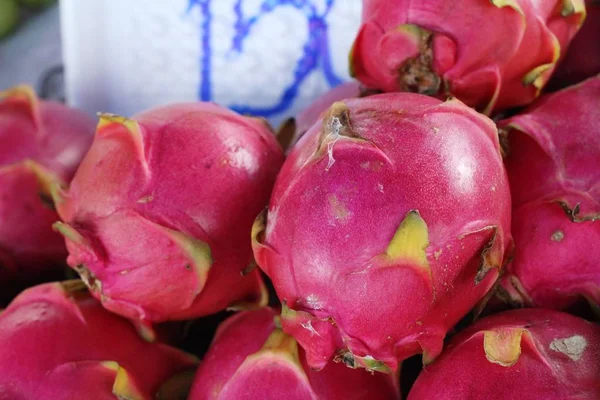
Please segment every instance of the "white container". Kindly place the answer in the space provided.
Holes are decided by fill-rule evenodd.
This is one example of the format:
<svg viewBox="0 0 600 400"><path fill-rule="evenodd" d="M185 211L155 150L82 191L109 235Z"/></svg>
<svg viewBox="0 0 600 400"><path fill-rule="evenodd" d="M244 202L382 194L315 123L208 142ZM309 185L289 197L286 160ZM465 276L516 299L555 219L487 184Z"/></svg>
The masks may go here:
<svg viewBox="0 0 600 400"><path fill-rule="evenodd" d="M313 99L330 88L348 79L348 54L360 22L361 0L61 0L61 23L68 103L91 112L110 112L128 116L153 106L179 101L212 100L243 113L263 116L276 124L307 106Z"/></svg>

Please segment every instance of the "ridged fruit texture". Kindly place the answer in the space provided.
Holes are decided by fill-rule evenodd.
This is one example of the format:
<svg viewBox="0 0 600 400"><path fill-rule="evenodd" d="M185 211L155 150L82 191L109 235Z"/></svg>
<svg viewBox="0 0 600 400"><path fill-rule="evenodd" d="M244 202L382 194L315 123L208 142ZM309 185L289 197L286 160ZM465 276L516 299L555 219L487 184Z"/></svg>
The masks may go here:
<svg viewBox="0 0 600 400"><path fill-rule="evenodd" d="M451 0L412 1L406 0L364 0L362 26L355 41L351 55L351 73L368 87L385 91L409 91L441 97L455 96L465 103L485 113L531 103L540 93L585 17L584 0L464 0L459 2Z"/></svg>
<svg viewBox="0 0 600 400"><path fill-rule="evenodd" d="M504 288L513 300L522 305L561 309L584 297L597 307L600 303L600 204L600 76L586 80L580 84L543 97L522 113L499 123L508 136L508 155L505 160L513 198L513 232L516 250L514 260L508 267L509 274L502 279Z"/></svg>
<svg viewBox="0 0 600 400"><path fill-rule="evenodd" d="M409 393L408 400L442 399L447 400L484 399L512 400L520 398L530 400L557 400L562 399L595 400L600 397L600 329L598 325L561 312L538 309L525 309L505 312L481 320L452 339L440 357L423 370Z"/></svg>
<svg viewBox="0 0 600 400"><path fill-rule="evenodd" d="M308 366L304 352L292 337L286 334L276 326L275 319L278 313L269 307L263 309L243 312L229 318L219 328L210 349L196 375L189 400L224 400L279 399L302 400L335 399L361 400L368 398L387 400L400 398L397 376L378 374L372 375L365 371L346 368L343 364L331 364L321 371L316 371Z"/></svg>
<svg viewBox="0 0 600 400"><path fill-rule="evenodd" d="M63 222L54 226L65 236L69 252L68 263L77 271L107 309L141 323L185 319L210 314L228 307L242 307L250 303L265 304L266 293L259 271L254 266L249 238L253 221L267 203L275 177L283 161L283 154L272 132L262 120L243 117L231 111L211 103L190 103L172 105L147 111L129 119L113 115L101 115L94 142L67 191L57 195L58 210Z"/></svg>
<svg viewBox="0 0 600 400"><path fill-rule="evenodd" d="M15 279L28 279L44 273L47 269L56 267L55 263L64 262L67 253L64 242L60 235L52 230L52 224L59 219L52 203L51 191L55 181L69 182L92 141L95 121L82 112L57 103L39 100L31 87L19 86L0 93L0 282L10 283Z"/></svg>
<svg viewBox="0 0 600 400"><path fill-rule="evenodd" d="M176 373L195 367L196 361L192 356L160 343L148 343L139 336L130 322L107 311L90 295L81 281L68 281L35 286L21 293L0 315L0 399L7 400L49 399L58 400L86 399L103 400L127 399L134 400L151 400L163 382Z"/></svg>
<svg viewBox="0 0 600 400"><path fill-rule="evenodd" d="M259 265L270 277L283 304L282 317L283 330L294 336L307 352L308 364L322 369L332 357L351 366L386 372L397 369L398 361L423 351L426 363L439 354L447 331L483 297L497 279L510 238L510 198L508 182L502 162L496 128L492 121L456 100L444 102L427 96L409 93L377 95L334 103L321 121L317 122L289 155L278 177L267 212L257 218L253 231L254 254Z"/></svg>

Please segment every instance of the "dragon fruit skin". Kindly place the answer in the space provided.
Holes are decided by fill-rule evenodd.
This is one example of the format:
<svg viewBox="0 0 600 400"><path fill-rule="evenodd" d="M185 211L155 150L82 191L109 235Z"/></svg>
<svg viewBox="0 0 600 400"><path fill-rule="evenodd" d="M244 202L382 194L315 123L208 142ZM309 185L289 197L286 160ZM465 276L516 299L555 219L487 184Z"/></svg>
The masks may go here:
<svg viewBox="0 0 600 400"><path fill-rule="evenodd" d="M410 92L378 95L334 103L322 121L314 125L286 159L275 185L268 211L257 218L253 231L254 252L257 263L269 275L283 304L282 325L284 330L295 337L306 351L309 366L322 369L333 356L351 366L387 372L396 370L398 361L423 351L425 363L431 361L441 350L446 332L482 298L497 279L510 238L510 193L501 158L496 127L490 120L456 100L443 101Z"/></svg>
<svg viewBox="0 0 600 400"><path fill-rule="evenodd" d="M371 397L382 399L400 399L397 376L380 374L372 375L362 370L351 370L340 364L332 364L320 371L315 371L307 365L304 353L293 338L275 326L276 311L267 307L257 310L241 312L229 318L219 327L210 349L197 372L189 399L193 400L266 399L292 399L296 400L327 399L363 399Z"/></svg>
<svg viewBox="0 0 600 400"><path fill-rule="evenodd" d="M528 104L534 100L548 80L557 62L585 18L584 0L540 0L488 1L470 0L458 2L446 0L419 2L404 0L365 0L363 8L363 24L356 38L350 58L352 74L368 87L390 92L397 91L410 91L444 98L449 95L455 96L468 105L489 114L493 111Z"/></svg>
<svg viewBox="0 0 600 400"><path fill-rule="evenodd" d="M504 312L481 320L452 339L440 357L423 370L409 393L408 400L435 399L455 400L470 399L507 399L525 398L529 400L575 399L582 400L600 399L600 327L582 319L558 311L539 309L524 309Z"/></svg>
<svg viewBox="0 0 600 400"><path fill-rule="evenodd" d="M512 300L521 305L560 309L564 309L583 296L594 305L600 304L600 239L600 127L597 122L600 117L600 76L586 80L578 85L542 97L523 113L498 123L508 136L508 155L505 160L513 198L513 232L515 243L515 257L508 267L506 276L502 278L503 287Z"/></svg>
<svg viewBox="0 0 600 400"><path fill-rule="evenodd" d="M292 141L292 145L296 143L322 116L334 102L346 99L359 97L361 93L360 83L357 81L349 81L338 86L325 93L319 97L308 107L296 116L295 121L296 128L294 138Z"/></svg>
<svg viewBox="0 0 600 400"><path fill-rule="evenodd" d="M37 399L67 400L74 399L114 400L118 398L136 400L155 399L154 395L162 383L176 373L195 367L197 362L194 357L161 343L149 343L140 338L129 322L105 310L89 293L81 281L68 281L60 283L49 283L33 287L22 292L0 315L0 400Z"/></svg>
<svg viewBox="0 0 600 400"><path fill-rule="evenodd" d="M14 284L16 280L35 278L65 259L67 253L62 237L52 230L52 223L59 219L51 204L51 187L54 180L69 181L73 175L77 166L92 142L95 121L82 112L57 103L39 100L33 90L26 86L19 86L0 93L0 282Z"/></svg>
<svg viewBox="0 0 600 400"><path fill-rule="evenodd" d="M572 41L567 52L554 73L548 86L552 89L561 88L575 84L600 73L600 47L598 44L598 38L600 38L600 0L587 0L586 5L587 15L584 23L580 30Z"/></svg>
<svg viewBox="0 0 600 400"><path fill-rule="evenodd" d="M186 319L210 314L228 307L242 307L248 302L266 303L266 292L258 269L254 269L251 245L248 239L254 218L267 203L274 180L283 159L283 154L267 125L262 120L246 118L212 103L191 103L173 105L144 112L130 119L112 115L101 115L94 142L67 191L57 197L58 211L63 222L54 226L65 236L69 253L67 263L77 271L107 309L141 323Z"/></svg>

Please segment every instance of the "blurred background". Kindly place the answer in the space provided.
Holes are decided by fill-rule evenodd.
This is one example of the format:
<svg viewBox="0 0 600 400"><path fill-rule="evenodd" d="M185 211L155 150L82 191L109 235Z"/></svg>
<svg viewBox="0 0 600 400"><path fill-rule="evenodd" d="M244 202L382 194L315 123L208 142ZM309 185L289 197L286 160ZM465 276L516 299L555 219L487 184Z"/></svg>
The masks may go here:
<svg viewBox="0 0 600 400"><path fill-rule="evenodd" d="M62 75L62 54L59 15L59 8L56 1L35 1L0 0L0 56L0 90L22 83L27 83L32 85L47 97L59 99L64 98ZM33 5L33 7L20 6L20 2Z"/></svg>
<svg viewBox="0 0 600 400"><path fill-rule="evenodd" d="M361 1L357 0L161 0L63 0L59 2L50 0L0 0L0 32L6 31L0 42L0 89L23 83L32 84L44 98L65 99L71 104L92 113L99 111L130 115L156 105L179 101L212 100L242 113L263 116L276 125L305 107L319 95L349 79L347 63L349 51L360 21Z"/></svg>

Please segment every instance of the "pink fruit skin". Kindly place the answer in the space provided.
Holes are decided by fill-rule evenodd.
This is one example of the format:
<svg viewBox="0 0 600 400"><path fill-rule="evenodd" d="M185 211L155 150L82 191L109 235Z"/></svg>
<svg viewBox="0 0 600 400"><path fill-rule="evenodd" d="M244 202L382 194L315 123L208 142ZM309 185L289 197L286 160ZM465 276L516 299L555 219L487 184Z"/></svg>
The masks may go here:
<svg viewBox="0 0 600 400"><path fill-rule="evenodd" d="M14 279L34 278L65 259L67 253L63 240L60 235L52 230L52 224L59 219L51 204L51 196L46 187L49 183L45 174L52 174L54 178L67 182L71 179L80 161L91 144L95 121L81 111L56 103L39 100L31 88L22 86L0 93L0 282L13 283Z"/></svg>
<svg viewBox="0 0 600 400"><path fill-rule="evenodd" d="M564 58L558 66L556 71L549 85L552 89L562 88L570 85L575 84L600 73L600 46L598 42L600 35L600 1L596 0L586 0L587 15L584 24L572 41Z"/></svg>
<svg viewBox="0 0 600 400"><path fill-rule="evenodd" d="M509 400L521 398L529 400L561 400L565 399L594 400L600 398L600 327L582 319L557 311L537 309L524 309L505 312L481 320L452 339L440 357L422 371L409 394L408 400L438 399L443 400L488 399Z"/></svg>
<svg viewBox="0 0 600 400"><path fill-rule="evenodd" d="M283 154L272 133L262 120L247 118L211 103L174 104L139 114L130 119L109 115L102 116L91 148L77 172L68 191L57 201L59 214L64 222L55 227L65 235L69 252L68 263L80 273L95 295L109 310L142 323L186 319L214 313L228 307L243 306L244 301L266 303L264 287L258 269L251 270L253 259L249 238L253 219L267 203L275 177L283 160Z"/></svg>
<svg viewBox="0 0 600 400"><path fill-rule="evenodd" d="M331 364L321 371L315 371L307 365L304 352L293 339L276 328L274 322L277 312L269 307L257 310L243 312L231 317L219 327L210 349L197 372L189 400L217 400L283 399L298 400L337 399L360 400L368 398L387 399L399 399L398 376L377 374L372 375L363 370L352 370L341 364Z"/></svg>
<svg viewBox="0 0 600 400"><path fill-rule="evenodd" d="M21 293L0 316L0 400L52 399L57 400L86 399L99 400L121 398L150 400L163 382L178 372L194 367L196 362L193 357L161 343L149 343L140 338L129 322L105 310L86 290L73 290L74 285L80 284L79 289L86 287L78 281L69 281L62 283L51 283L33 287ZM116 385L117 365L126 371L126 379ZM137 394L138 396L124 397L128 394Z"/></svg>
<svg viewBox="0 0 600 400"><path fill-rule="evenodd" d="M583 0L538 0L490 1L470 0L458 2L447 0L422 1L394 0L365 0L363 4L363 24L357 36L351 55L351 73L368 87L390 92L397 91L412 91L444 98L449 95L455 96L468 105L488 114L494 111L527 104L533 101L548 80L560 55L564 51L582 23L585 15Z"/></svg>
<svg viewBox="0 0 600 400"><path fill-rule="evenodd" d="M431 361L441 350L446 332L480 300L495 282L510 240L510 193L500 154L497 132L492 121L456 100L442 101L418 94L396 93L349 100L333 105L323 119L313 126L287 159L276 182L265 222L264 214L255 221L253 245L257 263L270 277L283 304L282 324L285 331L293 335L307 352L308 364L321 369L333 356L351 365L387 372L396 370L399 360L424 351L424 361Z"/></svg>
<svg viewBox="0 0 600 400"><path fill-rule="evenodd" d="M292 145L296 143L314 124L321 116L334 102L346 99L359 97L360 93L360 83L357 81L351 81L342 84L330 90L318 98L308 107L296 116L295 120L296 126L296 132L293 140L292 141Z"/></svg>
<svg viewBox="0 0 600 400"><path fill-rule="evenodd" d="M562 309L584 296L594 305L600 305L600 195L600 76L589 79L578 85L542 97L523 113L498 123L508 134L508 155L505 160L511 186L513 201L513 233L516 250L514 260L508 267L508 273L501 282L514 301L523 305Z"/></svg>

